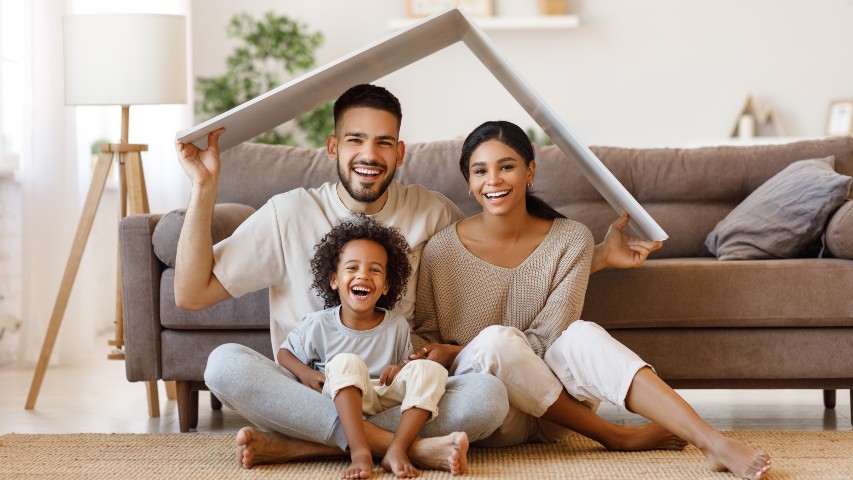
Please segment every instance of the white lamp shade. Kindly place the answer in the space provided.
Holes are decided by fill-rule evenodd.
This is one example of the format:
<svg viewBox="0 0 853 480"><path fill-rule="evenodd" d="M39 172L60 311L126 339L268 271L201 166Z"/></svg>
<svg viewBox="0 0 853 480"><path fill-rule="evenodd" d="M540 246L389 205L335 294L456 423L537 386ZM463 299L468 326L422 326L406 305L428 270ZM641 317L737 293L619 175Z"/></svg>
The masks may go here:
<svg viewBox="0 0 853 480"><path fill-rule="evenodd" d="M65 105L128 105L151 104L182 104L187 102L186 21L184 16L158 14L88 14L64 16Z"/></svg>

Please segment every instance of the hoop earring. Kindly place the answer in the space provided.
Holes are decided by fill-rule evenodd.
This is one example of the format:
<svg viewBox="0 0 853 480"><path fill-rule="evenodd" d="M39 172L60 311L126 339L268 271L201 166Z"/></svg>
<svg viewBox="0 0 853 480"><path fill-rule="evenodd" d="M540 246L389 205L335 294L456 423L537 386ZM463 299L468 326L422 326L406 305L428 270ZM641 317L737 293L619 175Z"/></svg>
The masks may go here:
<svg viewBox="0 0 853 480"><path fill-rule="evenodd" d="M471 190L469 188L468 193L468 195L472 197L473 197L473 194Z"/></svg>

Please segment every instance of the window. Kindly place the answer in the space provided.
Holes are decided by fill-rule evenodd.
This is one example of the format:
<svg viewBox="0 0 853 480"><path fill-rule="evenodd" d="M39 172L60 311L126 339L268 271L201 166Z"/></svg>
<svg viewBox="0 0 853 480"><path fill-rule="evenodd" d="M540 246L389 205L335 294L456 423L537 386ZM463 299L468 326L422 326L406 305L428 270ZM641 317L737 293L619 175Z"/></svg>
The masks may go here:
<svg viewBox="0 0 853 480"><path fill-rule="evenodd" d="M22 77L23 73L21 64L23 47L23 2L19 0L0 0L0 172L17 170L19 162L22 138L23 111L22 104L23 90Z"/></svg>

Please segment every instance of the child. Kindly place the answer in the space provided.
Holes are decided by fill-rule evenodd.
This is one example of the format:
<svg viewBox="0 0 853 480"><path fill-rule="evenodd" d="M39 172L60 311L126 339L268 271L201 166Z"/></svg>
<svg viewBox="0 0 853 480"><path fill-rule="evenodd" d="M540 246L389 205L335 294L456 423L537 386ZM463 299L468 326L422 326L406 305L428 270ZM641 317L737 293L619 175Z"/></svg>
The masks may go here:
<svg viewBox="0 0 853 480"><path fill-rule="evenodd" d="M407 258L408 244L398 231L384 226L365 216L356 216L338 223L317 245L311 263L314 280L313 287L325 301L326 310L306 315L300 325L290 333L282 347L282 364L304 384L333 398L349 445L352 463L342 474L342 478L369 478L373 468L372 455L366 440L362 414L374 415L398 405L403 411L398 429L381 462L383 468L399 477L414 477L419 474L407 454L424 424L438 414L437 404L444 392L448 374L444 367L433 361L407 361L411 351L409 324L403 316L390 310L403 295L411 269ZM448 461L448 470L454 474L463 473L466 467L467 435L457 432L452 435L457 446Z"/></svg>

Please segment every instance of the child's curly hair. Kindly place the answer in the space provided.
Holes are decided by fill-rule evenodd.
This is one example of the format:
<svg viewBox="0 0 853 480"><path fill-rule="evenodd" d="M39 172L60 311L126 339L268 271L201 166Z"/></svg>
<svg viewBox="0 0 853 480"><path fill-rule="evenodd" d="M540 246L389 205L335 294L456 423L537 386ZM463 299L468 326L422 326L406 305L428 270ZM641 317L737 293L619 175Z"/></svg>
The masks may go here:
<svg viewBox="0 0 853 480"><path fill-rule="evenodd" d="M407 255L409 248L407 241L396 228L385 226L366 216L358 214L343 220L321 239L315 247L315 253L311 261L313 277L312 289L316 291L325 302L325 309L341 304L339 292L330 287L330 276L337 271L340 253L347 242L359 239L371 240L383 246L388 256L388 263L386 269L386 281L389 286L388 293L379 299L377 306L391 310L406 291L408 278L411 273L411 268Z"/></svg>

